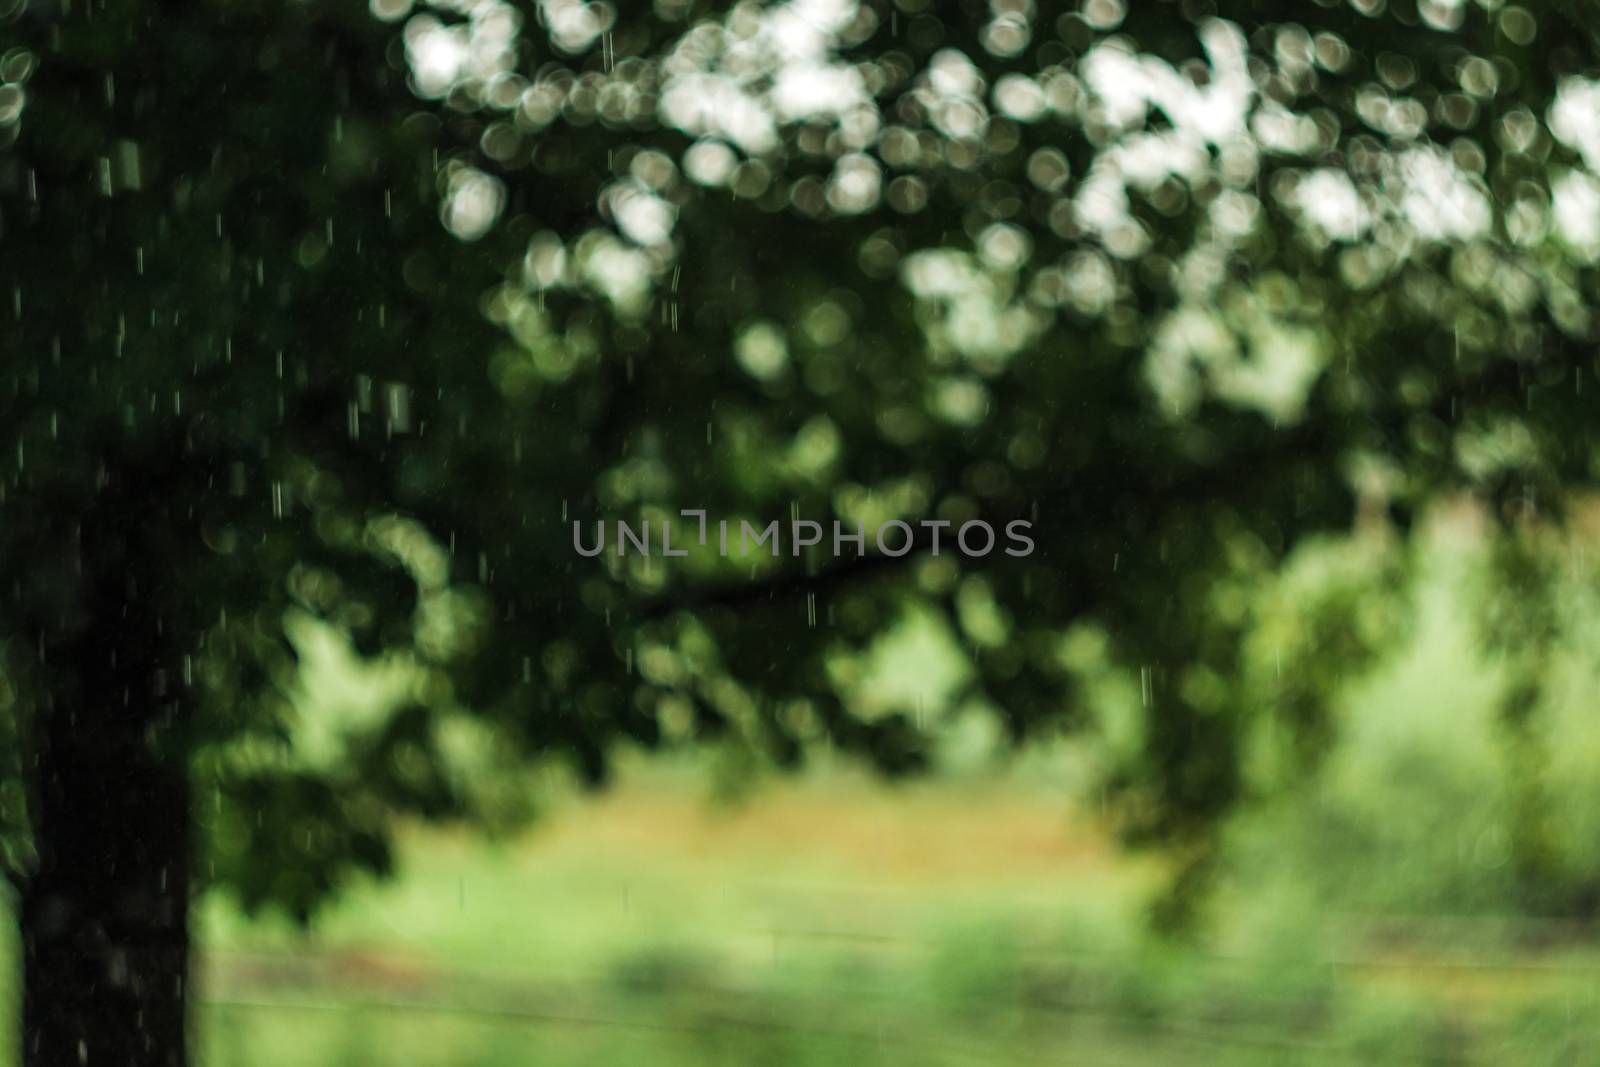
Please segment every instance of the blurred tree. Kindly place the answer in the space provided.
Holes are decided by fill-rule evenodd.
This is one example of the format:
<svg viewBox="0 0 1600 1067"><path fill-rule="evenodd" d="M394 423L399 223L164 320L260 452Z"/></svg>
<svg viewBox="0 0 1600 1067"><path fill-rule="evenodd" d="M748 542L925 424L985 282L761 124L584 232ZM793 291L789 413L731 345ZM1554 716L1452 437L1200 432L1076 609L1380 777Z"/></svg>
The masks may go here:
<svg viewBox="0 0 1600 1067"><path fill-rule="evenodd" d="M1299 0L975 4L542 0L525 8L499 0L201 3L0 0L0 290L6 318L0 532L6 866L20 889L26 1062L182 1063L188 900L197 875L304 916L353 869L384 869L393 815L491 817L498 801L464 767L562 754L598 780L612 746L722 736L789 761L818 738L908 770L926 751L910 712L865 715L849 698L862 651L913 601L943 614L972 657L971 689L1017 739L1082 721L1060 639L1073 624L1092 624L1141 689L1142 720L1115 795L1129 831L1184 844L1192 872L1204 870L1211 825L1240 795L1240 737L1259 705L1241 696L1239 575L1352 520L1359 495L1403 519L1437 493L1470 487L1505 505L1553 510L1595 474L1593 267L1600 254L1600 85L1586 4ZM687 508L759 524L792 516L867 528L866 553L735 557L579 556L572 521L663 519ZM293 707L292 613L314 617L415 665L410 701L310 747ZM1031 556L936 554L928 521L1033 522ZM1316 735L1336 669L1322 664L1279 703L1294 729ZM1355 665L1375 641L1334 611L1302 643ZM911 552L880 552L872 533L890 519L913 525Z"/></svg>

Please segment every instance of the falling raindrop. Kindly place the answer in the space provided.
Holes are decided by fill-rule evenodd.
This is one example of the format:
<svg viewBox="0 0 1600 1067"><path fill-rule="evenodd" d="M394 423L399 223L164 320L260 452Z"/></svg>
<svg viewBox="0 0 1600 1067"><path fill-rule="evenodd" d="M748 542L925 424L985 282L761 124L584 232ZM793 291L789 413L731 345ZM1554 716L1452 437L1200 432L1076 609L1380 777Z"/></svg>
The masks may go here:
<svg viewBox="0 0 1600 1067"><path fill-rule="evenodd" d="M411 399L411 391L409 386L402 383L392 383L388 386L387 419L387 426L390 432L407 433L412 429Z"/></svg>

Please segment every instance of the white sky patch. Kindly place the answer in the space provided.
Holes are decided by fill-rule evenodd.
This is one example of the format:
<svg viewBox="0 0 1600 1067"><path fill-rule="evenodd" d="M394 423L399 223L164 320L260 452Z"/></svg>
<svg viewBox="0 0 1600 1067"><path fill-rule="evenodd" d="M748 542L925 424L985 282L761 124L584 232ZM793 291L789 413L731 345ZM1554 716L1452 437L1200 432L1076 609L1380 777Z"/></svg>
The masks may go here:
<svg viewBox="0 0 1600 1067"><path fill-rule="evenodd" d="M1593 172L1600 173L1600 83L1579 77L1567 77L1560 83L1556 99L1549 111L1549 126L1553 135L1564 144L1580 153L1587 168Z"/></svg>
<svg viewBox="0 0 1600 1067"><path fill-rule="evenodd" d="M985 84L982 74L965 54L956 49L948 48L940 51L931 58L928 65L928 85L939 96L975 99L984 93Z"/></svg>
<svg viewBox="0 0 1600 1067"><path fill-rule="evenodd" d="M1417 235L1426 239L1445 241L1474 237L1486 231L1491 221L1491 206L1485 194L1451 159L1447 152L1438 146L1428 145L1407 150L1395 158L1389 184L1397 188L1400 211Z"/></svg>
<svg viewBox="0 0 1600 1067"><path fill-rule="evenodd" d="M1100 315L1108 309L1116 297L1116 276L1108 259L1097 250L1086 250L1073 255L1063 263L1066 280L1066 301L1083 315Z"/></svg>
<svg viewBox="0 0 1600 1067"><path fill-rule="evenodd" d="M976 367L990 373L998 371L1006 359L1025 347L1036 334L1041 323L1035 313L1020 305L1005 305L998 302L993 294L975 294L949 305L943 331L945 340Z"/></svg>
<svg viewBox="0 0 1600 1067"><path fill-rule="evenodd" d="M984 99L986 84L981 72L963 52L947 48L936 53L929 61L927 70L915 93L915 97L929 113L934 128L951 140L971 140L980 137L988 124L989 116Z"/></svg>
<svg viewBox="0 0 1600 1067"><path fill-rule="evenodd" d="M735 343L734 352L737 363L751 376L763 381L771 381L780 376L789 364L789 353L784 334L774 325L764 320L747 326L741 333Z"/></svg>
<svg viewBox="0 0 1600 1067"><path fill-rule="evenodd" d="M1203 24L1200 30L1202 47L1211 65L1211 80L1204 88L1195 87L1185 79L1171 101L1158 101L1177 127L1196 131L1208 141L1217 145L1241 137L1245 131L1245 118L1255 94L1254 86L1246 66L1246 43L1240 30L1230 23L1214 19Z"/></svg>
<svg viewBox="0 0 1600 1067"><path fill-rule="evenodd" d="M944 379L934 387L933 406L945 419L956 424L971 427L979 424L988 410L990 402L988 392L980 382L968 378Z"/></svg>
<svg viewBox="0 0 1600 1067"><path fill-rule="evenodd" d="M859 8L853 0L792 0L767 13L763 21L761 35L766 45L782 60L789 62L820 59L830 53L841 32L850 24Z"/></svg>
<svg viewBox="0 0 1600 1067"><path fill-rule="evenodd" d="M1142 123L1152 106L1163 112L1176 128L1216 145L1244 136L1246 119L1255 91L1245 64L1246 48L1241 32L1233 24L1213 18L1200 27L1200 40L1211 67L1209 84L1199 87L1164 61L1152 55L1134 55L1123 42L1114 39L1098 45L1083 58L1081 72L1088 89L1101 101L1111 125L1126 128Z"/></svg>
<svg viewBox="0 0 1600 1067"><path fill-rule="evenodd" d="M973 291L983 283L983 276L966 254L950 249L932 249L913 253L904 260L902 270L904 282L914 295L923 299L951 299Z"/></svg>
<svg viewBox="0 0 1600 1067"><path fill-rule="evenodd" d="M783 120L789 121L821 114L842 115L867 99L861 75L854 67L808 62L785 67L778 72L770 97L774 107Z"/></svg>
<svg viewBox="0 0 1600 1067"><path fill-rule="evenodd" d="M684 171L692 181L705 186L717 186L725 184L731 176L738 162L736 154L726 144L713 140L701 140L686 150L683 161Z"/></svg>
<svg viewBox="0 0 1600 1067"><path fill-rule="evenodd" d="M1314 120L1308 116L1295 113L1277 103L1265 103L1257 109L1250 123L1252 134L1264 149L1283 154L1302 154L1314 149L1319 142L1318 129Z"/></svg>
<svg viewBox="0 0 1600 1067"><path fill-rule="evenodd" d="M771 9L737 5L719 25L707 24L685 35L662 68L667 76L660 97L659 112L666 123L701 137L719 137L753 156L768 153L779 147L778 124L818 117L841 118L872 103L858 69L835 56L841 32L851 23L860 7L854 0L793 0Z"/></svg>
<svg viewBox="0 0 1600 1067"><path fill-rule="evenodd" d="M1049 108L1049 102L1044 91L1034 79L1025 75L1013 73L1002 76L996 83L993 93L994 104L1001 113L1017 121L1032 122L1043 116Z"/></svg>
<svg viewBox="0 0 1600 1067"><path fill-rule="evenodd" d="M855 214L869 210L878 204L882 182L881 171L876 161L866 154L855 153L839 158L829 185L827 195L829 205L842 214Z"/></svg>
<svg viewBox="0 0 1600 1067"><path fill-rule="evenodd" d="M1132 187L1146 191L1151 190L1168 177L1174 175L1193 182L1202 180L1212 162L1204 142L1192 132L1176 128L1128 135L1121 143L1110 148L1102 155L1107 156Z"/></svg>
<svg viewBox="0 0 1600 1067"><path fill-rule="evenodd" d="M576 54L588 50L602 34L610 30L615 20L615 12L608 3L588 3L583 0L540 0L539 9L552 41L559 48L571 54Z"/></svg>
<svg viewBox="0 0 1600 1067"><path fill-rule="evenodd" d="M1505 212L1505 224L1508 235L1515 244L1526 247L1536 244L1549 234L1552 213L1549 205L1537 196L1523 196L1514 199Z"/></svg>
<svg viewBox="0 0 1600 1067"><path fill-rule="evenodd" d="M1217 314L1203 307L1187 306L1175 310L1162 324L1148 352L1145 370L1150 386L1169 413L1175 417L1186 415L1198 404L1205 391L1205 375L1209 367L1236 363L1240 357L1238 341Z"/></svg>
<svg viewBox="0 0 1600 1067"><path fill-rule="evenodd" d="M778 144L777 128L772 115L761 100L747 92L733 79L715 73L698 72L671 77L660 99L660 112L666 122L689 133L701 136L717 136L735 144L749 154L761 154L772 151Z"/></svg>
<svg viewBox="0 0 1600 1067"><path fill-rule="evenodd" d="M1215 233L1223 238L1234 239L1245 236L1253 230L1260 216L1261 205L1255 196L1232 189L1225 189L1220 192L1210 205L1207 214Z"/></svg>
<svg viewBox="0 0 1600 1067"><path fill-rule="evenodd" d="M630 181L613 184L607 191L606 200L619 231L639 245L648 246L662 244L670 238L676 219L676 208L639 183Z"/></svg>
<svg viewBox="0 0 1600 1067"><path fill-rule="evenodd" d="M578 243L575 254L581 274L596 290L604 294L621 313L631 315L640 315L647 309L652 287L653 265L647 254L640 250L626 246L612 235L600 230L591 230Z"/></svg>
<svg viewBox="0 0 1600 1067"><path fill-rule="evenodd" d="M408 63L417 93L425 98L440 99L461 83L482 85L514 69L517 60L515 48L521 26L521 17L515 9L500 0L435 0L434 7L466 15L465 21L447 25L432 13L418 13L407 21L403 34Z"/></svg>
<svg viewBox="0 0 1600 1067"><path fill-rule="evenodd" d="M408 21L404 33L405 46L416 90L423 98L438 98L446 94L465 68L468 56L467 32L461 27L446 27L432 15L420 15Z"/></svg>
<svg viewBox="0 0 1600 1067"><path fill-rule="evenodd" d="M951 97L940 101L933 108L932 117L935 128L952 140L975 140L983 133L988 121L988 116L983 105L975 99Z"/></svg>
<svg viewBox="0 0 1600 1067"><path fill-rule="evenodd" d="M446 197L441 205L441 211L445 225L456 237L464 241L471 241L482 237L496 221L504 205L505 189L499 179L471 167L458 166L449 173Z"/></svg>
<svg viewBox="0 0 1600 1067"><path fill-rule="evenodd" d="M1325 168L1311 171L1301 176L1294 186L1294 205L1305 219L1332 239L1347 242L1359 239L1370 230L1372 223L1371 213L1348 175L1340 170Z"/></svg>
<svg viewBox="0 0 1600 1067"><path fill-rule="evenodd" d="M1129 181L1122 173L1114 152L1101 152L1072 200L1074 221L1081 229L1098 235L1105 248L1118 258L1129 259L1142 254L1149 246L1149 235L1131 213L1128 192Z"/></svg>
<svg viewBox="0 0 1600 1067"><path fill-rule="evenodd" d="M1419 0L1418 10L1424 21L1433 29L1446 32L1452 32L1461 28L1465 14L1465 0Z"/></svg>
<svg viewBox="0 0 1600 1067"><path fill-rule="evenodd" d="M1102 155L1096 159L1073 200L1074 217L1078 225L1091 232L1104 233L1130 220L1128 195L1124 177L1111 160Z"/></svg>
<svg viewBox="0 0 1600 1067"><path fill-rule="evenodd" d="M1115 39L1098 44L1081 60L1080 73L1086 86L1103 106L1106 120L1113 126L1124 128L1143 123L1148 113L1150 96L1149 86L1151 79L1143 59L1133 53L1124 41Z"/></svg>
<svg viewBox="0 0 1600 1067"><path fill-rule="evenodd" d="M924 322L930 344L960 353L984 374L998 371L1005 361L1033 339L1045 322L1038 310L1012 300L1015 293L1004 272L997 276L970 254L952 249L932 249L913 253L902 262L902 280L917 298L942 307L942 316ZM993 235L1003 241L1003 234Z"/></svg>
<svg viewBox="0 0 1600 1067"><path fill-rule="evenodd" d="M1200 40L1211 67L1207 84L1200 86L1156 56L1134 54L1126 42L1116 38L1100 43L1084 57L1080 69L1084 83L1111 126L1128 132L1098 155L1073 199L1074 221L1085 230L1098 234L1112 253L1123 258L1138 255L1148 246L1148 237L1129 213L1128 186L1149 192L1171 175L1196 184L1220 166L1224 179L1234 183L1241 168L1232 164L1253 160L1253 150L1247 123L1256 92L1246 66L1246 44L1237 26L1213 18L1201 25ZM1138 130L1155 108L1170 120L1171 128L1155 131ZM1213 161L1210 145L1221 149L1221 159Z"/></svg>
<svg viewBox="0 0 1600 1067"><path fill-rule="evenodd" d="M569 258L560 237L552 231L546 230L535 235L531 240L524 258L523 277L531 287L545 289L570 283Z"/></svg>
<svg viewBox="0 0 1600 1067"><path fill-rule="evenodd" d="M1302 327L1292 326L1264 315L1255 316L1248 328L1250 358L1235 365L1219 384L1221 396L1233 403L1257 409L1278 422L1293 422L1301 416L1311 389L1324 366L1324 357L1314 332Z"/></svg>
<svg viewBox="0 0 1600 1067"><path fill-rule="evenodd" d="M1004 271L1018 271L1026 262L1032 253L1032 239L1024 229L1005 223L993 223L982 231L976 242L979 257L991 270Z"/></svg>
<svg viewBox="0 0 1600 1067"><path fill-rule="evenodd" d="M1324 361L1313 332L1277 321L1250 300L1236 319L1209 306L1187 305L1178 308L1164 320L1150 349L1145 366L1147 381L1167 412L1174 417L1186 416L1208 394L1237 407L1253 409L1281 422L1298 418Z"/></svg>
<svg viewBox="0 0 1600 1067"><path fill-rule="evenodd" d="M1568 171L1553 184L1553 212L1556 230L1563 244L1584 259L1591 262L1600 257L1600 180L1590 174L1579 171Z"/></svg>

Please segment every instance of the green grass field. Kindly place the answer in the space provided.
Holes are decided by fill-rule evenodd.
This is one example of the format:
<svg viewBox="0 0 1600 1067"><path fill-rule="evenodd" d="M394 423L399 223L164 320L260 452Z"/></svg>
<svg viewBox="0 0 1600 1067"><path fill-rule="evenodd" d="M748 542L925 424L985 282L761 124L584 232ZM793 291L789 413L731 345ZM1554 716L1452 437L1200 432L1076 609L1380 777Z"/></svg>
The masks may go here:
<svg viewBox="0 0 1600 1067"><path fill-rule="evenodd" d="M1153 872L1118 856L1092 826L1076 824L1032 781L967 782L889 790L838 772L765 789L736 810L709 805L691 779L664 769L636 773L610 796L571 805L529 839L498 848L433 832L409 835L404 874L395 884L349 896L312 938L275 923L244 923L221 903L207 909L203 1061L214 1064L916 1064L1600 1063L1592 1025L1600 953L1583 948L1535 949L1490 923L1450 930L1407 922L1401 941L1381 924L1309 916L1291 900L1251 899L1199 945L1169 946L1144 933L1137 911Z"/></svg>

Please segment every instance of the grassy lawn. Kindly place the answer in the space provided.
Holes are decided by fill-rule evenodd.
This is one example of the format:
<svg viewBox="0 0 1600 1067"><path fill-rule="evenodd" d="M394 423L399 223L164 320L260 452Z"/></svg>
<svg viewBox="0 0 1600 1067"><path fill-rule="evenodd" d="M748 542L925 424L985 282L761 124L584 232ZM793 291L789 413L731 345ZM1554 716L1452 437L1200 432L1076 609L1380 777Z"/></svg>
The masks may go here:
<svg viewBox="0 0 1600 1067"><path fill-rule="evenodd" d="M396 1041L410 1062L493 1063L533 1042L551 1063L747 1062L754 1053L782 1062L889 1062L913 1053L923 1062L990 1062L984 1034L1004 1014L1007 1031L1021 1021L1005 1002L1028 958L1048 963L1119 949L1105 934L1133 928L1125 909L1141 876L1134 865L1116 862L1107 842L1032 790L995 782L886 789L841 771L768 787L735 808L713 804L684 772L639 769L611 794L570 804L528 840L497 848L466 838L419 832L409 837L405 872L397 884L347 898L310 943L285 926L243 923L220 904L207 915L211 1011L228 1019L210 1053L218 1063L346 1062L353 1032L370 1033L372 1062L388 1062L382 1046ZM451 1039L421 1041L410 1027ZM331 1001L362 1005L332 1012Z"/></svg>
<svg viewBox="0 0 1600 1067"><path fill-rule="evenodd" d="M889 789L837 771L767 787L734 809L711 804L688 772L657 768L634 771L614 793L570 805L528 839L497 847L432 831L409 834L405 870L396 883L350 895L310 939L281 924L244 922L218 901L205 914L204 1060L213 1064L923 1064L1600 1063L1575 1040L1593 1008L1597 957L1585 952L1503 952L1408 927L1404 943L1361 931L1341 933L1285 900L1254 899L1201 946L1165 946L1142 932L1137 910L1154 872L1122 857L1029 775Z"/></svg>

